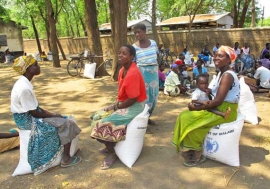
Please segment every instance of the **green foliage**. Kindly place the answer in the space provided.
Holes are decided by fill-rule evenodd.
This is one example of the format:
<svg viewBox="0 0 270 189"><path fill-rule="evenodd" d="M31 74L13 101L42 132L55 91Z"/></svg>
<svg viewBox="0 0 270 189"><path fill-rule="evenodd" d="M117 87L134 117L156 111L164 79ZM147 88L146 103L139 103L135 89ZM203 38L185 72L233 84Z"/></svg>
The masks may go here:
<svg viewBox="0 0 270 189"><path fill-rule="evenodd" d="M28 26L28 30L23 30L23 38L35 38L30 17L32 15L39 34L39 38L47 38L45 21L43 20L42 15L46 18L47 16L47 12L46 1L42 0L0 0L0 17L4 17L6 19L11 19L24 26ZM84 15L85 9L84 0L67 0L61 1L51 0L51 1L55 10L56 4L58 1L58 8L61 9L58 16L57 23L57 35L60 37L69 36L80 37L84 36L85 14ZM170 18L189 14L193 15L194 11L198 4L199 0L157 0L157 9L156 14L158 22L159 21ZM197 14L215 13L232 12L233 9L232 4L232 0L203 0L203 3L198 10ZM142 18L151 18L151 1L147 0L129 0L129 8L128 19L130 20ZM100 24L110 22L109 4L108 0L96 0L96 4L98 12L98 23ZM260 26L261 11L256 0L256 20L257 26ZM251 23L251 3L246 15L245 26L249 27ZM240 17L244 0L241 0L239 16ZM269 19L264 19L264 26L269 25ZM63 6L61 6L61 2L63 2Z"/></svg>
<svg viewBox="0 0 270 189"><path fill-rule="evenodd" d="M264 26L270 26L270 17L267 18L263 20L263 25L262 24L262 20L259 20L258 25L258 26L262 26L260 25Z"/></svg>
<svg viewBox="0 0 270 189"><path fill-rule="evenodd" d="M142 18L151 17L151 8L148 7L152 7L152 5L151 1L147 0L130 0L129 3L129 7L128 20L136 20Z"/></svg>

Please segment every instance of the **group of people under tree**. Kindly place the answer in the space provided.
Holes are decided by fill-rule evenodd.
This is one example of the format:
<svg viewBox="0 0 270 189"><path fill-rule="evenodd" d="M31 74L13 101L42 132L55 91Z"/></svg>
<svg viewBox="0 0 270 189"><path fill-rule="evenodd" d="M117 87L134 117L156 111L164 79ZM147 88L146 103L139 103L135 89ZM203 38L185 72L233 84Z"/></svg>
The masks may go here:
<svg viewBox="0 0 270 189"><path fill-rule="evenodd" d="M146 28L144 24L138 24L134 26L134 31L137 41L132 45L123 45L118 51L119 62L122 66L119 72L118 81L118 94L115 103L98 111L91 116L92 119L90 137L105 145L106 146L98 151L107 157L102 162L101 169L107 169L111 167L118 158L114 150L116 143L125 139L127 124L143 111L145 103L150 107L149 111L150 117L153 112L158 99L159 90L158 67L157 58L158 48L156 42L146 37ZM36 60L31 55L20 57L16 59L13 67L21 76L14 85L11 94L11 110L15 122L19 129L28 130L32 130L28 146L28 161L35 175L39 174L50 168L54 159L63 154L61 163L61 167L69 167L78 164L83 159L79 156L70 157L69 152L71 142L82 130L71 120L60 114L50 112L39 107L31 81L36 76L40 74L40 68ZM213 59L215 66L220 70L218 82L212 89L208 89L208 75L199 71L196 76L198 87L208 96L205 99L197 98L188 104L188 109L180 113L176 120L172 143L176 146L176 150L180 151L185 160L184 166L195 166L207 160L202 154L202 148L203 140L210 129L214 126L236 120L240 89L238 79L235 73L230 70L230 65L236 60L236 53L234 49L227 46L221 46L216 52ZM169 77L173 80L179 69L179 64L184 64L179 61L178 64L173 64ZM188 89L180 83L178 85L179 93L184 92ZM156 124L151 118L147 124ZM197 61L197 69L200 70L200 61ZM117 134L109 131L117 131ZM210 94L213 98L209 98Z"/></svg>

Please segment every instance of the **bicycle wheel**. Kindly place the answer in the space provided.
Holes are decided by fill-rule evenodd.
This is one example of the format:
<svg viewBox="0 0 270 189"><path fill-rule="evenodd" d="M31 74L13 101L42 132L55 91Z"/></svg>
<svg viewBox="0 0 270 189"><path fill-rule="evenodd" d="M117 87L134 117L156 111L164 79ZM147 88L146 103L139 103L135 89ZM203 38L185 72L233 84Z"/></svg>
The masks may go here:
<svg viewBox="0 0 270 189"><path fill-rule="evenodd" d="M77 66L77 65L79 62L79 60L75 59L73 59L69 61L67 65L67 71L70 76L74 77L78 75Z"/></svg>
<svg viewBox="0 0 270 189"><path fill-rule="evenodd" d="M105 60L105 61L104 65L106 70L111 70L112 68L112 59L109 59Z"/></svg>
<svg viewBox="0 0 270 189"><path fill-rule="evenodd" d="M84 73L85 65L85 63L89 62L86 60L82 60L80 61L79 62L77 68L78 73L80 77L83 77Z"/></svg>

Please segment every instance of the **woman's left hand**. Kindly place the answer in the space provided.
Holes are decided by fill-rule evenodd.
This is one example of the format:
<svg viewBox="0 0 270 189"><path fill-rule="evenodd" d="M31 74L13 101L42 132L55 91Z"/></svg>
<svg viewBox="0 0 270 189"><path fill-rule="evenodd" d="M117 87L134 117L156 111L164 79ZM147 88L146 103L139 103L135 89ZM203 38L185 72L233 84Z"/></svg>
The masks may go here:
<svg viewBox="0 0 270 189"><path fill-rule="evenodd" d="M114 104L109 106L108 106L102 109L102 110L107 111L114 110L115 105Z"/></svg>
<svg viewBox="0 0 270 189"><path fill-rule="evenodd" d="M195 109L194 103L190 103L189 102L188 107L190 111L196 110Z"/></svg>

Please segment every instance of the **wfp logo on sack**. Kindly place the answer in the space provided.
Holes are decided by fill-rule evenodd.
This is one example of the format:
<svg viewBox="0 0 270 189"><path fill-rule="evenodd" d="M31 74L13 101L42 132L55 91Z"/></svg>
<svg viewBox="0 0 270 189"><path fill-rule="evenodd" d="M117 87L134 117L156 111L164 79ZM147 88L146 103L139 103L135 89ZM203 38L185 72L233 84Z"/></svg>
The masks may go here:
<svg viewBox="0 0 270 189"><path fill-rule="evenodd" d="M218 151L219 147L219 145L217 141L212 141L208 139L207 139L204 149L207 153L216 153Z"/></svg>

